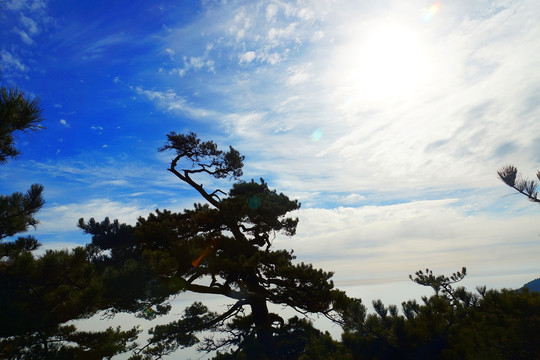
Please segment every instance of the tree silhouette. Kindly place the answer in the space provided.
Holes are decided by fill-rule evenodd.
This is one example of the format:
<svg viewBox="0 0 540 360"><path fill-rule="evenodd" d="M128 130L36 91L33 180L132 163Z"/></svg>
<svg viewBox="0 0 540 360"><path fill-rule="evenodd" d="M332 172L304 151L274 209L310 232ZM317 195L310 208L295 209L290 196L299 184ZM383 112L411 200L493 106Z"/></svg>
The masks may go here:
<svg viewBox="0 0 540 360"><path fill-rule="evenodd" d="M536 330L540 319L540 294L535 292L507 290L488 290L484 287L477 287L477 293L468 292L464 287L452 287L467 275L464 268L449 277L444 275L435 276L431 270L419 271L410 279L421 285L431 287L435 293L431 296L423 296L421 304L414 300L401 303L402 315L398 313L396 306L385 306L379 299L373 302L374 313L366 316L365 312L359 312L360 316L343 328L342 342L346 350L339 351L348 355L348 359L411 359L537 359L540 355L540 333Z"/></svg>
<svg viewBox="0 0 540 360"><path fill-rule="evenodd" d="M104 331L90 332L77 331L76 326L64 324L70 320L91 316L104 306L101 300L102 282L90 260L91 254L83 248L77 248L71 251L47 251L39 257L31 253L42 245L32 236L20 237L14 240L7 239L38 225L38 220L34 217L44 204L43 186L34 183L26 193L16 192L10 195L0 195L0 359L88 359L107 358L127 350L139 332L135 329L125 331L109 328ZM15 133L41 129L42 113L38 99L30 100L25 98L23 92L2 87L0 91L0 164L19 154L19 150L15 148Z"/></svg>
<svg viewBox="0 0 540 360"><path fill-rule="evenodd" d="M22 91L0 87L0 164L6 163L8 159L16 157L20 152L15 146L14 133L39 130L43 128L39 123L43 120L38 98L31 100L25 97ZM35 227L38 223L34 216L44 204L43 194L43 185L35 184L24 194L17 191L11 195L0 195L0 241L6 238L25 231L31 226ZM23 239L17 243L22 244ZM14 247L13 243L8 247Z"/></svg>
<svg viewBox="0 0 540 360"><path fill-rule="evenodd" d="M5 163L9 158L13 158L21 153L15 146L14 133L18 132L35 131L44 128L40 124L43 120L42 115L42 111L37 98L31 100L25 97L23 92L16 89L9 89L5 87L0 87L0 163Z"/></svg>
<svg viewBox="0 0 540 360"><path fill-rule="evenodd" d="M118 311L137 311L143 316L155 316L168 310L166 297L185 291L203 294L219 295L232 300L226 311L219 313L211 312L201 303L196 303L187 309L181 318L169 324L156 326L152 331L148 344L137 351L138 356L160 357L182 347L199 343L199 348L206 351L229 349L249 343L256 348L261 358L279 359L275 341L280 330L286 324L284 319L269 310L270 303L289 307L302 314L317 313L336 321L342 319L337 311L348 301L344 293L334 289L331 279L332 273L313 268L311 264L293 264L293 251L273 250L273 240L278 233L290 236L295 234L298 219L286 216L289 212L299 209L300 203L270 189L264 180L246 182L241 180L244 157L231 146L228 151L221 151L213 141L202 142L194 133L178 134L173 132L168 135L168 142L158 150L174 152L169 171L200 194L205 202L179 213L158 210L145 218L140 218L134 227L111 223L108 219L100 223L91 219L88 223L81 219L79 226L85 231L93 235L92 245L96 250L98 267L115 269L121 273L118 282L122 291L109 296L116 299L113 307ZM200 180L204 177L237 180L227 193L219 189L208 189ZM196 334L208 330L224 334L199 342ZM136 287L131 281L139 281Z"/></svg>
<svg viewBox="0 0 540 360"><path fill-rule="evenodd" d="M507 185L511 187L517 191L521 194L526 196L529 200L535 202L540 203L540 199L538 199L537 184L536 180L524 179L520 176L516 167L512 165L509 165L502 168L497 172L500 179ZM540 181L540 171L538 171L536 175Z"/></svg>

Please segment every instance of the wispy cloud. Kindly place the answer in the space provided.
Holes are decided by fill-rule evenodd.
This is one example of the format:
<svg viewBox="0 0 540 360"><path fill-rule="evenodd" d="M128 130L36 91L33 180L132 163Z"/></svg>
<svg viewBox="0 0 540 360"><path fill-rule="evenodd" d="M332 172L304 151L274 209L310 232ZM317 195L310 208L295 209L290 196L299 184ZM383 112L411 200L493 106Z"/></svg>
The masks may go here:
<svg viewBox="0 0 540 360"><path fill-rule="evenodd" d="M214 61L205 59L204 57L189 57L191 58L184 57L184 66L181 68L177 68L170 70L170 74L176 74L182 77L186 75L189 71L194 70L199 70L204 68L210 72L215 72Z"/></svg>
<svg viewBox="0 0 540 360"><path fill-rule="evenodd" d="M148 99L156 102L161 107L168 111L170 111L188 114L193 117L198 119L216 115L217 112L194 106L189 103L187 99L177 94L174 90L170 89L165 91L147 90L141 87L134 88L137 94L142 95Z"/></svg>
<svg viewBox="0 0 540 360"><path fill-rule="evenodd" d="M28 69L27 68L21 61L9 52L3 49L2 50L0 54L2 61L2 68L5 69L14 69L19 71L24 72Z"/></svg>
<svg viewBox="0 0 540 360"><path fill-rule="evenodd" d="M42 10L47 7L46 6L46 2L42 0L10 0L5 3L6 7L11 10L18 10L27 9L33 11L37 11Z"/></svg>
<svg viewBox="0 0 540 360"><path fill-rule="evenodd" d="M247 51L247 52L240 54L239 61L240 59L240 64L245 63L249 63L256 59L256 53L253 51Z"/></svg>
<svg viewBox="0 0 540 360"><path fill-rule="evenodd" d="M12 30L21 37L21 39L25 44L30 45L34 44L34 40L30 37L39 33L39 28L37 22L31 18L26 16L21 13L20 16L20 24L25 30L16 27Z"/></svg>
<svg viewBox="0 0 540 360"><path fill-rule="evenodd" d="M101 58L103 55L110 47L121 44L126 43L130 40L125 34L121 33L116 33L118 34L113 34L102 37L89 44L86 44L86 47L82 51L81 58L85 60L93 60Z"/></svg>
<svg viewBox="0 0 540 360"><path fill-rule="evenodd" d="M297 212L300 219L297 235L293 239L281 238L275 244L280 247L294 248L299 260L313 262L318 266L336 270L335 281L362 284L378 281L378 274L394 274L394 279L406 280L408 275L421 268L431 268L440 273L451 272L464 266L477 275L492 272L495 268L526 272L535 267L535 254L540 248L536 234L529 228L535 217L531 215L517 218L484 214L479 216L469 216L451 200L416 202L385 206L370 206L355 208L343 207L331 210L323 209L308 209ZM515 264L519 264L520 271L515 269Z"/></svg>
<svg viewBox="0 0 540 360"><path fill-rule="evenodd" d="M411 190L422 187L481 187L494 185L494 169L509 161L520 161L533 169L538 160L533 151L537 138L534 132L521 133L520 129L528 119L519 119L524 100L537 92L537 79L529 74L539 68L539 59L531 53L539 42L538 31L532 20L523 27L523 19L534 15L525 7L516 6L501 10L493 16L455 23L450 33L435 38L436 30L423 41L422 55L431 67L429 75L404 92L390 92L391 97L368 93L373 90L364 86L362 78L350 78L350 73L364 66L360 53L362 37L368 29L352 31L341 35L351 38L326 44L329 57L310 58L310 66L290 67L275 78L265 78L266 72L260 69L250 75L250 81L259 85L248 93L253 104L264 104L268 110L267 118L276 117L289 125L289 136L277 135L259 126L264 135L254 142L242 132L235 133L247 148L257 147L273 153L264 167L273 172L283 174L302 173L310 177L318 173L331 174L341 189L348 191L387 188ZM287 113L280 112L279 105L300 90L294 88L289 89L282 85L302 85L302 96L289 104ZM309 145L305 141L317 127L325 135L315 144ZM321 30L336 36L335 24L328 13L326 26ZM528 117L531 121L540 115L540 109L537 105ZM290 155L278 152L283 158L276 162L276 147L286 149ZM295 159L300 152L305 162L293 166ZM245 128L245 117L238 117L238 128ZM503 145L513 153L503 153L496 150ZM349 24L355 24L351 19L335 18ZM398 53L394 64L400 66ZM317 184L326 189L329 185Z"/></svg>
<svg viewBox="0 0 540 360"><path fill-rule="evenodd" d="M47 233L63 231L71 231L75 229L79 218L84 218L87 220L92 217L100 221L109 216L110 220L118 219L122 222L134 224L139 216L151 212L154 208L142 208L134 203L132 204L122 203L105 198L101 199L93 199L84 203L75 203L58 205L52 204L45 207L39 215L40 223L38 227L39 232Z"/></svg>
<svg viewBox="0 0 540 360"><path fill-rule="evenodd" d="M28 45L32 45L34 42L26 32L20 29L16 28L14 28L13 31L19 35L24 43Z"/></svg>
<svg viewBox="0 0 540 360"><path fill-rule="evenodd" d="M4 77L9 78L20 78L23 72L27 79L31 70L29 65L36 62L33 51L40 36L55 25L55 20L49 16L46 1L38 0L13 0L5 3L3 25L9 28L11 33L17 37L17 41L13 43L10 39L6 39L6 43L12 43L10 47L6 46L2 49L2 59L1 63Z"/></svg>
<svg viewBox="0 0 540 360"><path fill-rule="evenodd" d="M32 18L25 16L22 14L20 14L20 19L23 26L27 29L30 34L36 34L39 32L39 28L36 22Z"/></svg>

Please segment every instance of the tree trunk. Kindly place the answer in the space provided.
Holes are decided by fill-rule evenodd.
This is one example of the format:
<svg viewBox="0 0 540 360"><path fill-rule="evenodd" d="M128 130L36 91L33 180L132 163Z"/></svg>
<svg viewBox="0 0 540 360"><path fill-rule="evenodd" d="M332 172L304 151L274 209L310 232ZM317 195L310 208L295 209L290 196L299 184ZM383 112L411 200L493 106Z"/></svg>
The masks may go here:
<svg viewBox="0 0 540 360"><path fill-rule="evenodd" d="M264 352L269 359L276 359L276 351L273 336L273 331L268 309L265 298L263 297L255 296L250 299L250 304L258 342L262 345Z"/></svg>

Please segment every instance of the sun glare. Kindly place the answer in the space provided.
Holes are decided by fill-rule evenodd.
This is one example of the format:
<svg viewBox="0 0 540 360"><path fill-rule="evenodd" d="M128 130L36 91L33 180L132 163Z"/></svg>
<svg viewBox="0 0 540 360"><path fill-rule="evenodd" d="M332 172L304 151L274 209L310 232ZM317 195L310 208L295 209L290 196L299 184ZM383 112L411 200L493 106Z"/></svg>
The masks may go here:
<svg viewBox="0 0 540 360"><path fill-rule="evenodd" d="M428 68L421 40L412 30L402 26L390 24L381 24L353 35L346 43L337 56L339 79L348 91L354 92L363 99L376 100L381 100L397 96L407 95L415 90L427 78Z"/></svg>

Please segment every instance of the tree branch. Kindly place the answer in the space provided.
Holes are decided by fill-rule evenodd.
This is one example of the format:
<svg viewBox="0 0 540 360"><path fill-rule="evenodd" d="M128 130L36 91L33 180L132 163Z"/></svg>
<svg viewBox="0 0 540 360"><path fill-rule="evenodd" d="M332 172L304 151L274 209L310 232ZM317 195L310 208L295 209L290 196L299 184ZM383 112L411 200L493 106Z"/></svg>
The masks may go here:
<svg viewBox="0 0 540 360"><path fill-rule="evenodd" d="M248 304L247 300L242 299L242 300L237 301L231 308L221 315L212 320L207 323L205 323L203 329L211 328L220 322L226 320L230 317L236 314L244 305Z"/></svg>
<svg viewBox="0 0 540 360"><path fill-rule="evenodd" d="M246 294L242 292L235 291L229 288L219 287L220 288L215 287L211 287L197 284L192 284L188 283L186 289L194 292L208 294L223 295L231 298L239 300L243 300L246 298Z"/></svg>
<svg viewBox="0 0 540 360"><path fill-rule="evenodd" d="M177 169L176 171L176 166L178 162L182 155L177 155L171 163L171 167L168 170L185 182L191 186L201 194L208 202L214 206L219 209L220 205L212 195L207 193L203 188L203 186L196 183L191 179L189 175L190 171L186 170L183 170L184 174L181 174Z"/></svg>

